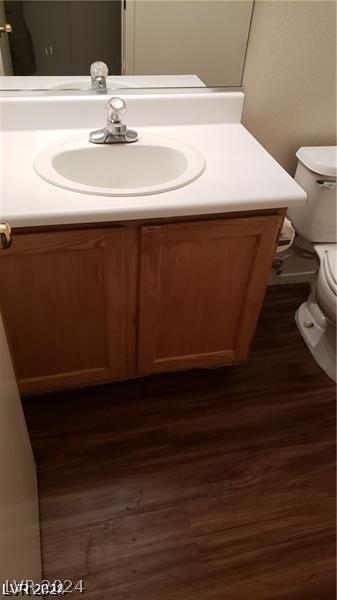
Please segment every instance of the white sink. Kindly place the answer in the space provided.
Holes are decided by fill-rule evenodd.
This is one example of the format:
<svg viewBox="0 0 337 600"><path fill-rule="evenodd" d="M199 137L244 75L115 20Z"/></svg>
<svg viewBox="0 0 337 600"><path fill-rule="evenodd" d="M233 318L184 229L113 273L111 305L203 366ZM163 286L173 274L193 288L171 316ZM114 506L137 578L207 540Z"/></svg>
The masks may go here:
<svg viewBox="0 0 337 600"><path fill-rule="evenodd" d="M76 80L65 80L60 83L49 85L49 89L62 90L83 90L92 91L92 83L90 77L86 78L79 78ZM141 86L141 84L136 82L134 83L120 79L114 77L107 79L107 86L108 90L111 90L121 88L137 88ZM106 93L103 89L102 93Z"/></svg>
<svg viewBox="0 0 337 600"><path fill-rule="evenodd" d="M173 138L153 135L145 135L136 142L127 144L106 144L98 145L90 143L87 136L68 141L55 143L44 148L36 157L34 163L35 170L40 177L56 186L77 192L95 195L118 196L132 196L154 194L176 189L190 183L200 176L205 168L205 161L200 152L191 146Z"/></svg>
<svg viewBox="0 0 337 600"><path fill-rule="evenodd" d="M67 90L65 89L74 90L89 90L92 88L91 81L89 78L88 81L69 81L64 81L64 82L53 85L50 86L51 89L60 89Z"/></svg>

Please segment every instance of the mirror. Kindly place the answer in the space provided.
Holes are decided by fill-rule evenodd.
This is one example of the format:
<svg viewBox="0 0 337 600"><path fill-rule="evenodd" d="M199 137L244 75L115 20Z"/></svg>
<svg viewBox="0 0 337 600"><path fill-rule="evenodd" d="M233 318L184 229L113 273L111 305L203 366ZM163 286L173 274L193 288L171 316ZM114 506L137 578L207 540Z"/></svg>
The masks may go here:
<svg viewBox="0 0 337 600"><path fill-rule="evenodd" d="M0 89L72 89L91 90L90 65L97 60L104 61L109 67L108 87L196 87L200 86L221 87L240 87L253 8L254 0L27 0L0 0Z"/></svg>

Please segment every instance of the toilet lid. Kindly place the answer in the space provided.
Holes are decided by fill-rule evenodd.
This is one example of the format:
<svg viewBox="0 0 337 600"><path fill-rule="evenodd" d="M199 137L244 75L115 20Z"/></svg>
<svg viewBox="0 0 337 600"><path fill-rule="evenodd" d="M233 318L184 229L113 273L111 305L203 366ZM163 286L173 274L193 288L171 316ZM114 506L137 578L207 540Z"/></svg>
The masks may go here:
<svg viewBox="0 0 337 600"><path fill-rule="evenodd" d="M337 173L337 146L319 146L317 147L302 147L297 151L296 156L308 169L320 175L336 177Z"/></svg>
<svg viewBox="0 0 337 600"><path fill-rule="evenodd" d="M325 272L328 285L335 295L337 295L337 249L332 249L327 251L326 251L323 262L324 266L324 270Z"/></svg>

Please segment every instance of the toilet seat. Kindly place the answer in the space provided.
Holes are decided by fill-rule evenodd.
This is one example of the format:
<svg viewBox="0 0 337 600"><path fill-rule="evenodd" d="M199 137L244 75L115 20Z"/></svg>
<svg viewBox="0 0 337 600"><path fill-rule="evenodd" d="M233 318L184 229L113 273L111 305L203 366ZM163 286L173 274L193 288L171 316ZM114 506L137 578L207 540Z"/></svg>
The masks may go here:
<svg viewBox="0 0 337 600"><path fill-rule="evenodd" d="M335 244L330 244L328 245L314 245L315 249L320 259L320 266L315 287L315 295L319 306L330 322L336 325L337 293L337 248Z"/></svg>
<svg viewBox="0 0 337 600"><path fill-rule="evenodd" d="M336 297L337 295L337 252L336 248L329 250L325 251L323 262L323 266L328 285Z"/></svg>

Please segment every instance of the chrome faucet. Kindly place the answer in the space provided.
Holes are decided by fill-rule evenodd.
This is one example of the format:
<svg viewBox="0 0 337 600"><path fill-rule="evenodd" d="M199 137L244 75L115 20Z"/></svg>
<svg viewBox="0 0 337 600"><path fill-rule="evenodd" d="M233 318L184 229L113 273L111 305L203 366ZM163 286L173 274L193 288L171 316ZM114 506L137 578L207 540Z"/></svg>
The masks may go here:
<svg viewBox="0 0 337 600"><path fill-rule="evenodd" d="M93 131L89 134L89 141L93 143L100 144L127 143L136 142L138 139L138 135L136 131L128 129L126 124L122 122L122 118L127 110L126 103L122 98L116 97L111 97L106 104L107 114L107 121L105 127L101 129Z"/></svg>
<svg viewBox="0 0 337 600"><path fill-rule="evenodd" d="M90 70L90 74L92 83L92 89L96 91L106 91L107 88L106 83L106 79L108 75L108 67L103 61L97 61L91 64Z"/></svg>

